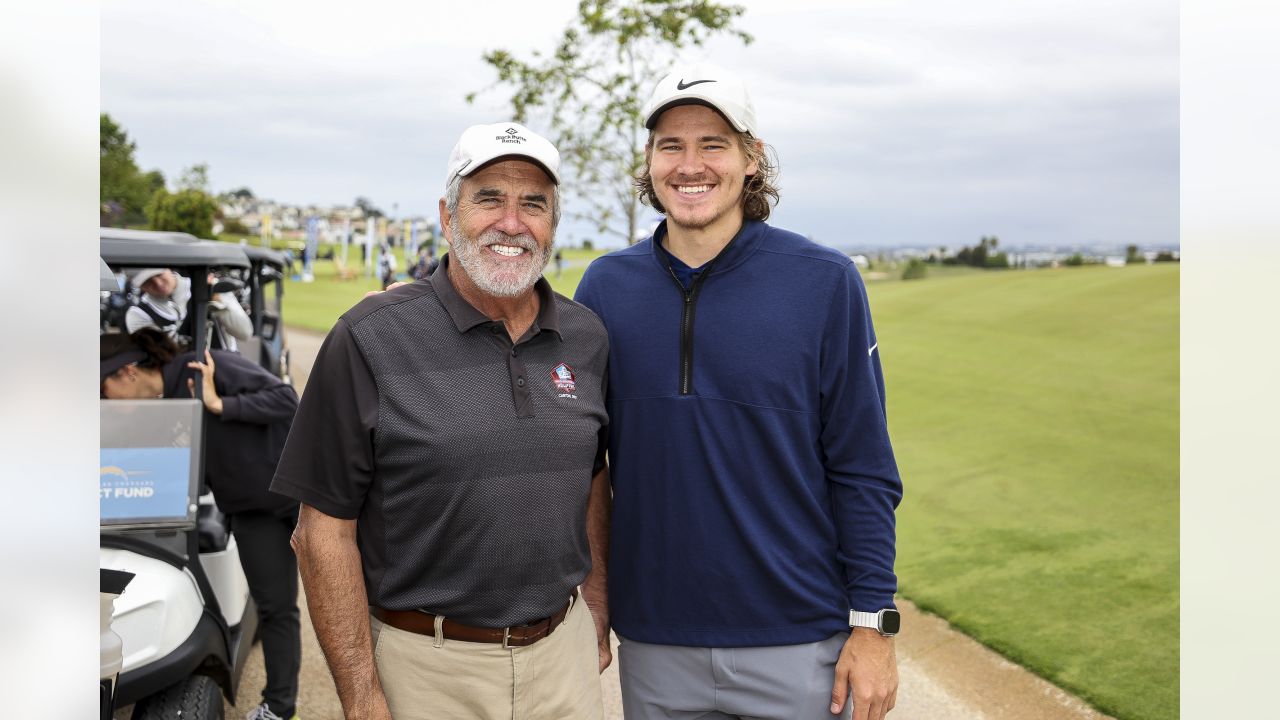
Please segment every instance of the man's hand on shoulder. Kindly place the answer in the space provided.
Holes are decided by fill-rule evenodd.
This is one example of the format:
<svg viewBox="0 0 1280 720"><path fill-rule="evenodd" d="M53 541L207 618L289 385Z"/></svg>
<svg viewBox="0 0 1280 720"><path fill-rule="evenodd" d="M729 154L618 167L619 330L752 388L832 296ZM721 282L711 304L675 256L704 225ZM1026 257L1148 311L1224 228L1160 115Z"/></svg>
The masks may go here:
<svg viewBox="0 0 1280 720"><path fill-rule="evenodd" d="M895 707L898 678L894 638L882 636L872 628L854 628L842 649L836 666L832 695L831 713L837 715L843 711L847 698L853 702L853 720L881 720Z"/></svg>
<svg viewBox="0 0 1280 720"><path fill-rule="evenodd" d="M398 281L388 285L385 290L381 290L369 291L365 293L365 298L373 297L386 291L392 290L411 283L404 281Z"/></svg>

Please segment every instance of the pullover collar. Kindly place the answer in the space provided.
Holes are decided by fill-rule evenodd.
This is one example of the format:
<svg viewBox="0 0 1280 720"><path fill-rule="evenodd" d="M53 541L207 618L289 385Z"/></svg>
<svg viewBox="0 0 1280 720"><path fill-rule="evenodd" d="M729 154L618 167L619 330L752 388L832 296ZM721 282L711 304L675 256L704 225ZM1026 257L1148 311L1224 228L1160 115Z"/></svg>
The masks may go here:
<svg viewBox="0 0 1280 720"><path fill-rule="evenodd" d="M760 221L744 220L742 227L730 242L713 258L699 268L698 272L710 275L719 275L730 271L750 258L763 243L769 227L766 223ZM661 244L667 233L667 219L663 218L650 238L652 244L651 251L655 260L664 271L669 268L669 259Z"/></svg>

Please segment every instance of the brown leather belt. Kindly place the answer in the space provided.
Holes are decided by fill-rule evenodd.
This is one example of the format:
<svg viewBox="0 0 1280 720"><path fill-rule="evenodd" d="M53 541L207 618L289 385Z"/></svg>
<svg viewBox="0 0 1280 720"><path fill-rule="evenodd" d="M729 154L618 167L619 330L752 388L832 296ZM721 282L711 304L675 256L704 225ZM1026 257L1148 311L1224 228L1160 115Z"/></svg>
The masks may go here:
<svg viewBox="0 0 1280 720"><path fill-rule="evenodd" d="M577 588L564 607L547 618L522 625L503 628L487 628L467 625L445 618L441 624L442 636L446 639L486 643L501 643L504 648L528 646L549 635L562 623L578 596ZM390 610L371 605L371 614L381 622L401 630L435 637L436 616L419 610L408 611Z"/></svg>

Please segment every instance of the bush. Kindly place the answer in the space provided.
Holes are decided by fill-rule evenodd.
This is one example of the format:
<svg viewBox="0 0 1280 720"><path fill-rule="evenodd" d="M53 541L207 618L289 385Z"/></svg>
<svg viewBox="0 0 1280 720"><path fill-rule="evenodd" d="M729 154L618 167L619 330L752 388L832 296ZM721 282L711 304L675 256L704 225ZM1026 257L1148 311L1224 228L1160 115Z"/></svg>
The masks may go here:
<svg viewBox="0 0 1280 720"><path fill-rule="evenodd" d="M1066 266L1073 267L1083 266L1085 263L1083 255L1080 253L1076 253L1066 259L1065 264Z"/></svg>
<svg viewBox="0 0 1280 720"><path fill-rule="evenodd" d="M214 199L202 191L189 189L170 194L161 188L155 192L146 208L146 214L151 229L189 233L199 238L211 238L214 215L219 210Z"/></svg>
<svg viewBox="0 0 1280 720"><path fill-rule="evenodd" d="M1173 262L1177 261L1172 252L1166 251L1161 251L1156 254L1155 262Z"/></svg>
<svg viewBox="0 0 1280 720"><path fill-rule="evenodd" d="M228 234L245 235L252 235L250 231L239 218L230 218L223 221L223 232Z"/></svg>
<svg viewBox="0 0 1280 720"><path fill-rule="evenodd" d="M927 267L926 263L918 258L912 258L908 263L902 274L902 280L924 279L926 277Z"/></svg>

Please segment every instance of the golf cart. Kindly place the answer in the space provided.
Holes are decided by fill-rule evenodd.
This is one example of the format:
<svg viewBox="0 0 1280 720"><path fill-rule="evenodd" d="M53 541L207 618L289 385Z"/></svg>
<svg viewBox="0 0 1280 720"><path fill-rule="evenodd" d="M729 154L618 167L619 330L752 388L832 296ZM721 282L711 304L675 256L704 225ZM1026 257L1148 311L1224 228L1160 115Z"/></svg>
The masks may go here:
<svg viewBox="0 0 1280 720"><path fill-rule="evenodd" d="M109 243L115 252L125 251L129 243L148 245L193 245L210 244L233 249L247 259L248 266L224 266L219 269L225 274L211 289L212 293L231 292L238 294L247 291L249 303L248 312L253 328L253 337L239 342L238 352L291 385L288 362L289 355L284 336L282 310L284 287L283 280L287 262L283 254L265 248L235 245L200 239L188 233L99 228L99 236L105 250ZM122 281L118 290L104 295L101 305L101 324L104 329L113 327L124 331L124 314L140 300L136 290ZM134 248L134 254L150 254L157 259L154 267L173 267L159 262L165 251ZM213 349L219 349L214 335Z"/></svg>
<svg viewBox="0 0 1280 720"><path fill-rule="evenodd" d="M250 308L249 315L253 324L253 340L242 343L241 353L247 358L256 362L292 386L289 363L289 352L284 339L283 311L284 279L288 263L282 252L244 244L242 248L250 262L246 285L250 292Z"/></svg>
<svg viewBox="0 0 1280 720"><path fill-rule="evenodd" d="M198 383L192 399L101 400L100 503L100 568L133 573L127 592L115 599L110 625L122 642L123 656L118 680L114 686L114 706L134 705L134 719L177 718L222 719L222 695L234 703L244 663L256 633L258 618L239 559L236 541L203 484L203 407ZM192 350L201 356L209 342L210 271L239 272L251 267L246 255L238 246L194 239L170 241L112 237L103 232L99 254L113 273L144 267L167 267L191 277Z"/></svg>

